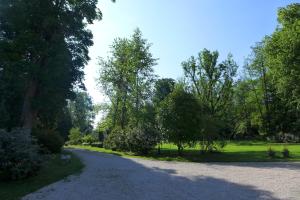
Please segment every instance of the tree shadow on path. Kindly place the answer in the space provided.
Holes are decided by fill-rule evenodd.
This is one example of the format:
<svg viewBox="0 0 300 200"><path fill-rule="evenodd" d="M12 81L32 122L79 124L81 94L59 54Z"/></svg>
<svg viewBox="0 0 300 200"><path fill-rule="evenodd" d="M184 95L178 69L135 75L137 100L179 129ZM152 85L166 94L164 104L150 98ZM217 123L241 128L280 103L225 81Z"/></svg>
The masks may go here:
<svg viewBox="0 0 300 200"><path fill-rule="evenodd" d="M150 200L174 200L181 199L194 200L198 199L209 200L251 200L255 199L274 200L278 199L272 192L259 189L254 186L234 183L226 180L208 176L192 176L186 177L177 174L176 170L157 167L145 166L133 160L107 154L82 150L73 150L84 162L87 165L84 171L72 186L74 189L70 189L71 186L65 185L64 188L55 188L54 190L64 189L64 195L59 199L76 200L87 199L92 200L97 199L136 200L141 199ZM45 199L52 199L56 196L50 193ZM78 188L75 187L77 183Z"/></svg>

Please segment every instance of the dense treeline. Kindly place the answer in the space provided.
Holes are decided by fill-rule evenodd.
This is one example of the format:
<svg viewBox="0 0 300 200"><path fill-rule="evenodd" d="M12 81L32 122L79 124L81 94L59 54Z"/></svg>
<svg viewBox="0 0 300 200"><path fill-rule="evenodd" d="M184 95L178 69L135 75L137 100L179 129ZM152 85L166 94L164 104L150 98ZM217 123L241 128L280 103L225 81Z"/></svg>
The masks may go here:
<svg viewBox="0 0 300 200"><path fill-rule="evenodd" d="M230 53L225 61L220 61L218 51L211 51L204 49L195 57L193 56L182 62L183 76L178 82L172 79L159 79L153 72L153 66L157 63L150 51L151 45L143 38L139 29L135 30L131 38L117 39L113 43L110 57L106 59L100 59L100 71L99 84L110 100L104 121L99 124L99 129L107 135L104 145L108 148L134 151L137 146L145 145L144 153L161 142L171 142L177 145L179 153L188 145L200 144L202 151L208 151L217 150L225 145L225 141L229 139L268 139L282 142L289 141L298 141L300 134L299 108L300 104L300 88L299 84L300 76L300 4L292 4L284 8L280 8L278 12L278 25L274 33L266 37L252 47L252 52L246 60L241 73L237 74L238 66Z"/></svg>
<svg viewBox="0 0 300 200"><path fill-rule="evenodd" d="M83 69L89 60L88 49L93 43L91 30L86 29L88 25L101 18L102 14L97 8L97 0L14 0L0 1L0 158L0 178L5 177L15 179L22 178L34 174L41 165L43 154L50 152L59 153L71 127L75 126L85 133L91 131L93 118L92 109L93 105L84 89L83 79L84 75Z"/></svg>
<svg viewBox="0 0 300 200"><path fill-rule="evenodd" d="M93 21L101 18L101 12L96 8L97 0L89 1L49 1L17 1L12 0L8 1L1 1L0 6L0 99L0 129L5 129L9 131L16 127L22 127L31 131L34 129L51 130L58 131L66 138L65 130L69 130L73 126L79 127L82 132L91 132L94 115L91 99L85 91L83 80L84 75L83 68L89 59L88 52L88 47L93 44L91 32L87 29L87 25L93 23Z"/></svg>
<svg viewBox="0 0 300 200"><path fill-rule="evenodd" d="M22 178L34 173L41 163L40 154L50 152L57 153L68 138L71 144L103 142L104 147L145 154L155 147L165 142L170 142L176 144L180 154L186 146L200 145L201 151L215 151L223 147L228 139L245 139L252 138L282 141L299 141L300 129L300 4L292 4L278 10L278 25L275 31L253 46L251 55L246 59L244 66L238 66L230 53L225 60L219 60L219 51L201 50L197 56L193 56L182 62L183 75L181 79L159 78L154 72L153 68L159 60L151 54L151 45L142 35L140 30L136 29L130 38L118 38L112 43L110 56L99 60L100 71L98 79L99 85L111 102L105 105L95 106L85 89L83 82L84 75L83 69L89 60L88 49L93 43L91 31L86 27L103 16L97 8L97 0L30 0L7 0L0 2L0 150L1 157L0 174L4 172L14 178ZM98 125L97 129L93 131L93 121L98 109L105 109L105 117ZM243 69L241 73L237 73L238 68Z"/></svg>

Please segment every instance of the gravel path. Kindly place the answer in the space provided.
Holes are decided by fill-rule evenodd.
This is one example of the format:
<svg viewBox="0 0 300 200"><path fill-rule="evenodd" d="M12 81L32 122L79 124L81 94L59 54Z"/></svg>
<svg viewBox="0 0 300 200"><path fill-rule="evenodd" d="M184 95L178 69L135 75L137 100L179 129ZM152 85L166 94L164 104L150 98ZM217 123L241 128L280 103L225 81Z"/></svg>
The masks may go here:
<svg viewBox="0 0 300 200"><path fill-rule="evenodd" d="M92 152L81 150L73 150L82 160L86 166L82 174L75 176L71 176L66 179L47 186L36 192L25 196L22 200L133 200L175 200L179 199L186 200L193 200L197 199L210 200L244 200L269 199L300 200L300 163L195 163L154 161L139 159L130 159L102 153Z"/></svg>

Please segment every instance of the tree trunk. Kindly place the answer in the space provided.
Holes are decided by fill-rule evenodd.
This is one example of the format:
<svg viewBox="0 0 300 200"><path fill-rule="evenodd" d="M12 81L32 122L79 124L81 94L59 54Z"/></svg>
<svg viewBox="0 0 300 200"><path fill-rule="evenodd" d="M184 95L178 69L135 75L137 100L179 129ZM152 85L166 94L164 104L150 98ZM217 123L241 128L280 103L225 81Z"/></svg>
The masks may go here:
<svg viewBox="0 0 300 200"><path fill-rule="evenodd" d="M36 111L33 110L32 105L32 100L36 94L37 86L37 84L35 80L31 80L25 94L24 99L22 111L21 118L21 125L22 127L31 131L36 117Z"/></svg>
<svg viewBox="0 0 300 200"><path fill-rule="evenodd" d="M161 143L159 143L157 151L158 155L162 154L161 153Z"/></svg>
<svg viewBox="0 0 300 200"><path fill-rule="evenodd" d="M135 105L136 103L135 108L135 113L136 111L135 115L136 121L136 126L140 125L139 124L139 117L140 119L139 112L139 106L140 102L139 95L139 73L137 70L136 75L136 100Z"/></svg>
<svg viewBox="0 0 300 200"><path fill-rule="evenodd" d="M183 148L181 144L177 144L178 151L178 155L181 156L182 156L182 154Z"/></svg>
<svg viewBox="0 0 300 200"><path fill-rule="evenodd" d="M117 119L117 117L119 113L118 113L120 98L118 94L116 101L116 104L115 105L113 104L115 106L114 113L112 117L113 121L112 119L112 126L115 127Z"/></svg>
<svg viewBox="0 0 300 200"><path fill-rule="evenodd" d="M264 102L266 110L266 114L267 130L267 135L270 135L271 133L271 121L270 108L268 94L268 90L266 74L266 69L263 63L262 64L262 80L263 84L262 84L264 96Z"/></svg>
<svg viewBox="0 0 300 200"><path fill-rule="evenodd" d="M123 97L122 103L121 118L121 128L124 129L125 127L126 114L127 110L126 105L127 98L127 94L126 93Z"/></svg>

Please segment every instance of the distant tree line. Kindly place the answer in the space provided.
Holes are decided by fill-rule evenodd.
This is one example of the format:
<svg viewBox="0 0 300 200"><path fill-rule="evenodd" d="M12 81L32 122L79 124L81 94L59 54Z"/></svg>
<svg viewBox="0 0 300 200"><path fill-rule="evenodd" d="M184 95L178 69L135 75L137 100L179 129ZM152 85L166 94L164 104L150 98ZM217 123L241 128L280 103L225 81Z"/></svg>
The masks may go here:
<svg viewBox="0 0 300 200"><path fill-rule="evenodd" d="M177 81L169 78L158 78L154 73L153 68L157 61L150 52L151 45L143 38L140 30L136 29L130 38L117 38L111 46L111 55L106 59L100 58L99 85L111 101L106 107L106 115L104 119L99 125L99 130L108 134L104 142L107 148L132 151L138 150L145 153L155 146L163 142L171 142L177 145L180 154L184 147L199 144L202 151L213 151L223 147L228 139L268 139L282 142L291 141L299 141L300 131L300 84L300 4L295 3L278 10L278 25L275 31L253 46L251 55L245 60L245 66L240 66L242 73L237 74L238 66L230 53L224 61L218 61L219 51L211 51L204 49L195 57L193 56L182 62L183 78Z"/></svg>

